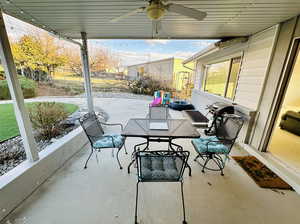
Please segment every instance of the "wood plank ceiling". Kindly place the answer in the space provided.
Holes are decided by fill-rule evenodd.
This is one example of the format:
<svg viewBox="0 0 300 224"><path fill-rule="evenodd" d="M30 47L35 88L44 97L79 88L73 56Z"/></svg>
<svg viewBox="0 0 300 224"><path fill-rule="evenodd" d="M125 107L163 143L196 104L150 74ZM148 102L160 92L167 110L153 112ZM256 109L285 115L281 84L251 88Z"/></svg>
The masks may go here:
<svg viewBox="0 0 300 224"><path fill-rule="evenodd" d="M141 6L145 6L147 2L143 0L38 0L0 0L1 6L4 12L19 19L50 31L56 32L63 36L69 37L73 39L79 39L81 31L86 31L89 39L119 39L123 38L134 39L170 38L175 39L218 39L226 37L245 36L252 34L295 16L300 14L300 0L173 0L167 2L176 3L207 12L207 17L202 21L198 21L173 13L168 12L162 20L162 27L157 35L153 30L152 22L147 17L145 13L140 13L115 23L110 23L109 20Z"/></svg>

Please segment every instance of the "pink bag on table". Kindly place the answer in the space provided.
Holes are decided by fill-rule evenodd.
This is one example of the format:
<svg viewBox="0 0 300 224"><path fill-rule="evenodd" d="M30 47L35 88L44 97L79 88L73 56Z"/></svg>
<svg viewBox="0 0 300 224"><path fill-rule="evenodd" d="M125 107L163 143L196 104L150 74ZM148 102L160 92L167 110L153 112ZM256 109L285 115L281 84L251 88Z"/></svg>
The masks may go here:
<svg viewBox="0 0 300 224"><path fill-rule="evenodd" d="M152 106L156 106L161 104L161 99L162 101L161 97L157 97L159 98L155 98L150 104Z"/></svg>

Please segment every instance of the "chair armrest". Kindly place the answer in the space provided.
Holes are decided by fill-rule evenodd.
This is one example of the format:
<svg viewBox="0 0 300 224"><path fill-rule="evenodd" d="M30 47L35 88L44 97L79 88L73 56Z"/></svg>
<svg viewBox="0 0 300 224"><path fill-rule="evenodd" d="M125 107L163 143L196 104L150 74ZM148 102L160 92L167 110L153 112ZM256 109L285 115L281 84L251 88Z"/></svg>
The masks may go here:
<svg viewBox="0 0 300 224"><path fill-rule="evenodd" d="M101 125L112 126L120 126L121 130L122 132L123 130L124 129L122 124L120 123L106 123L99 121Z"/></svg>

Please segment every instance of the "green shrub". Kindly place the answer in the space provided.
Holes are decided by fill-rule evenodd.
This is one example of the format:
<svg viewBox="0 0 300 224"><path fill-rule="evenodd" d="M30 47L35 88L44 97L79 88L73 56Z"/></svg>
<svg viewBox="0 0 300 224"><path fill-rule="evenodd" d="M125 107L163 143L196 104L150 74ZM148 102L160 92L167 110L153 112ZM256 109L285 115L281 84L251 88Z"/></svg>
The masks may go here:
<svg viewBox="0 0 300 224"><path fill-rule="evenodd" d="M49 140L54 137L60 135L62 129L61 126L61 122L67 118L68 117L68 113L63 104L54 102L41 102L43 103L39 103L32 105L29 109L29 116L32 123L34 129L38 131L39 133L40 138L44 139L45 140Z"/></svg>
<svg viewBox="0 0 300 224"><path fill-rule="evenodd" d="M36 92L37 84L33 80L23 77L19 76L21 77L18 77L24 97L25 98L30 98L36 96ZM11 99L10 93L8 87L7 81L5 80L0 80L0 100L4 100Z"/></svg>
<svg viewBox="0 0 300 224"><path fill-rule="evenodd" d="M137 80L129 81L128 80L128 84L129 90L133 93L138 94L153 95L155 91L160 90L169 91L167 92L172 92L172 89L167 87L163 86L159 81L151 79L150 77L142 77Z"/></svg>

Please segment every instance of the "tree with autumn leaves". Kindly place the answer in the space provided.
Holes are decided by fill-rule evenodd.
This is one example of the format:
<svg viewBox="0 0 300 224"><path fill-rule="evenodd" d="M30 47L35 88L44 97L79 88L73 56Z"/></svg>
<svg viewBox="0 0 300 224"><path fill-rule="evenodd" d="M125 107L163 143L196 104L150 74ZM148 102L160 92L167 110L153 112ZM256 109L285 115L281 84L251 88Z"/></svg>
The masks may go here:
<svg viewBox="0 0 300 224"><path fill-rule="evenodd" d="M90 71L93 75L98 72L107 72L111 70L117 70L120 66L120 59L108 50L96 45L89 45L89 55ZM78 50L74 50L74 48L69 46L69 47L64 50L65 54L67 57L66 69L67 67L73 74L81 76L82 74L82 64L81 60L80 51Z"/></svg>
<svg viewBox="0 0 300 224"><path fill-rule="evenodd" d="M45 80L49 80L54 73L56 68L63 66L67 63L67 58L64 54L63 48L58 44L55 38L45 33L38 35L24 35L18 40L12 43L12 50L15 62L18 69L21 73L23 75L37 81Z"/></svg>
<svg viewBox="0 0 300 224"><path fill-rule="evenodd" d="M62 68L69 70L75 75L82 75L82 66L79 46L59 40L45 32L33 32L30 34L24 35L18 39L12 41L11 45L15 63L20 74L37 81L47 81L51 80L57 69ZM119 66L119 59L108 51L98 46L91 46L89 50L90 66L90 70L92 73L106 71Z"/></svg>

